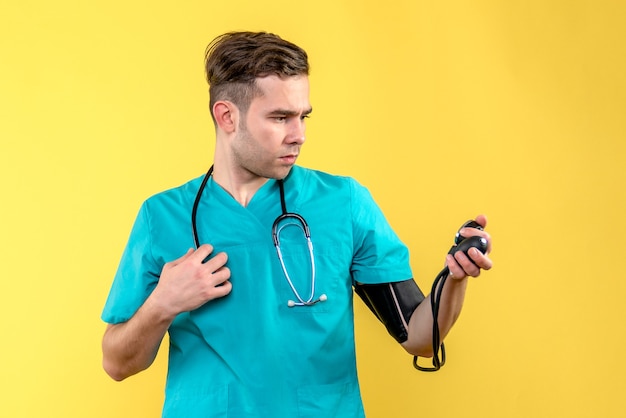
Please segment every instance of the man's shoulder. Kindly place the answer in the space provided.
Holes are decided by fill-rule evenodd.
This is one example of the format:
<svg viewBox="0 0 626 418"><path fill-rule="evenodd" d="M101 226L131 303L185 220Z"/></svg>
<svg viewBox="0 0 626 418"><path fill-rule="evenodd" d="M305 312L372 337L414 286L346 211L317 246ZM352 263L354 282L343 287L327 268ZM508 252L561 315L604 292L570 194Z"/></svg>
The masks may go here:
<svg viewBox="0 0 626 418"><path fill-rule="evenodd" d="M193 199L199 188L202 181L202 176L189 180L182 184L168 188L151 195L145 200L144 204L153 206L160 205L182 204L187 205L189 200Z"/></svg>

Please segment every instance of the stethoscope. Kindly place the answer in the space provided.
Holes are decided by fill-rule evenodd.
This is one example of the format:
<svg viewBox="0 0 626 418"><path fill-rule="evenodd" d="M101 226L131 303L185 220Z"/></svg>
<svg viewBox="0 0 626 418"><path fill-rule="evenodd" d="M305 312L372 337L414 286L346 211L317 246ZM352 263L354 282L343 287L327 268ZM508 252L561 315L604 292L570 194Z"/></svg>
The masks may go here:
<svg viewBox="0 0 626 418"><path fill-rule="evenodd" d="M315 283L316 275L312 241L309 227L305 219L299 214L287 212L284 194L284 189L283 180L277 180L279 187L282 212L275 220L272 227L272 234L273 240L281 266L284 275L289 285L297 300L290 300L286 303L289 307L302 306L311 306L319 302L327 301L327 297L324 293L315 299ZM311 290L309 296L306 300L302 297L294 285L285 265L280 245L280 234L282 230L289 226L295 226L299 228L303 231L307 243L311 267ZM205 175L199 188L193 206L191 216L193 237L196 249L200 246L197 228L197 211L202 194L213 171L213 166L211 166Z"/></svg>

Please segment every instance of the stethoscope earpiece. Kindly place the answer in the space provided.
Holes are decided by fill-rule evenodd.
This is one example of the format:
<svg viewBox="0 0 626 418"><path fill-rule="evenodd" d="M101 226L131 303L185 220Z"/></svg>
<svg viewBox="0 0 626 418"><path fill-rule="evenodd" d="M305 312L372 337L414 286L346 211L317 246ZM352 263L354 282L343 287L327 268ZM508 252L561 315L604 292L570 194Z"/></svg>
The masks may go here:
<svg viewBox="0 0 626 418"><path fill-rule="evenodd" d="M296 302L292 300L289 300L287 304L289 306L287 307L304 306L311 306L319 302L324 302L328 299L326 294L322 294L319 298L313 301L307 302L309 301Z"/></svg>

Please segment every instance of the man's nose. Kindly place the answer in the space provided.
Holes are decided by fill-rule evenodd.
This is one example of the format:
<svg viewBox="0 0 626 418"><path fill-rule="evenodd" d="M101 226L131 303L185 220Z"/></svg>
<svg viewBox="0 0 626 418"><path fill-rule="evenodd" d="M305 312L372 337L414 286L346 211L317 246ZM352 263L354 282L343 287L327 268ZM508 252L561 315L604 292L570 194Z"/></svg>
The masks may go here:
<svg viewBox="0 0 626 418"><path fill-rule="evenodd" d="M295 118L292 124L292 128L289 134L289 142L292 143L302 144L305 140L305 132L306 128L305 124L305 120L300 118Z"/></svg>

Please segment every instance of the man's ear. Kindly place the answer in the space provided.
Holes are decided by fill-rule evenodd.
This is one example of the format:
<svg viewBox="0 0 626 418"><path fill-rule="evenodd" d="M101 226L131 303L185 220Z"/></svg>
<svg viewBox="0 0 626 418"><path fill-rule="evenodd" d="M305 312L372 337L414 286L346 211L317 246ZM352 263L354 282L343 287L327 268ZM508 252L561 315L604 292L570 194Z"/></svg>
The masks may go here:
<svg viewBox="0 0 626 418"><path fill-rule="evenodd" d="M233 133L236 129L238 125L239 111L237 107L232 102L223 100L225 101L218 101L214 103L212 111L218 128L228 134Z"/></svg>

